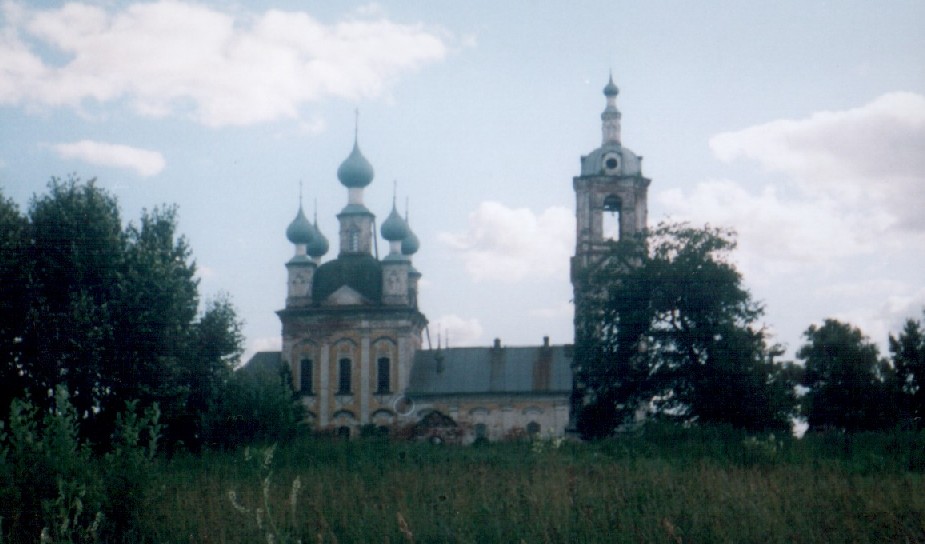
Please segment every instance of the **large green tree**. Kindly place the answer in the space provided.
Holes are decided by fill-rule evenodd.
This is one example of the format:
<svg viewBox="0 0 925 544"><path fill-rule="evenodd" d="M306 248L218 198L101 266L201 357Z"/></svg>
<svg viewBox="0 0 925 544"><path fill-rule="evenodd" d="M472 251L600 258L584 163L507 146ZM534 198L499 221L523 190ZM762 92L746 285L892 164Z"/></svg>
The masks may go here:
<svg viewBox="0 0 925 544"><path fill-rule="evenodd" d="M725 423L748 429L788 429L795 405L792 374L772 359L776 349L768 345L764 331L756 324L763 311L743 286L741 275L728 258L735 245L734 233L723 229L664 223L639 238L614 242L599 266L583 279L590 287L578 301L576 341L579 391L586 405L579 416L579 427L586 436L606 435L641 409L690 422Z"/></svg>
<svg viewBox="0 0 925 544"><path fill-rule="evenodd" d="M30 262L27 257L28 221L12 200L5 198L0 189L0 420L5 420L9 409L9 400L23 390L24 384L20 370L22 359L22 324L25 322L29 307L27 294L24 288L30 272Z"/></svg>
<svg viewBox="0 0 925 544"><path fill-rule="evenodd" d="M858 328L834 319L826 319L821 326L811 325L804 333L806 342L797 353L797 357L805 361L802 385L808 388L804 410L810 430L838 429L847 431L872 430L888 428L895 424L896 418L893 371L889 364L880 358L878 348Z"/></svg>
<svg viewBox="0 0 925 544"><path fill-rule="evenodd" d="M896 375L901 413L902 418L906 423L919 428L925 427L925 331L922 323L911 318L906 321L903 329L898 336L889 335L889 346Z"/></svg>
<svg viewBox="0 0 925 544"><path fill-rule="evenodd" d="M116 198L95 184L72 177L65 180L52 178L46 194L33 198L26 216L0 197L0 243L5 250L0 255L0 273L3 277L4 305L0 326L0 368L17 390L4 391L3 405L26 389L37 403L48 402L48 392L66 384L85 431L100 444L111 434L115 416L129 399L145 404L160 403L169 439L193 440L197 432L188 423L199 419L203 395L214 396L227 377L219 371L200 372L199 368L223 365L230 369L242 352L240 329L229 301L210 305L198 316L199 299L195 265L187 241L177 233L177 210L172 206L143 212L139 222L123 226Z"/></svg>

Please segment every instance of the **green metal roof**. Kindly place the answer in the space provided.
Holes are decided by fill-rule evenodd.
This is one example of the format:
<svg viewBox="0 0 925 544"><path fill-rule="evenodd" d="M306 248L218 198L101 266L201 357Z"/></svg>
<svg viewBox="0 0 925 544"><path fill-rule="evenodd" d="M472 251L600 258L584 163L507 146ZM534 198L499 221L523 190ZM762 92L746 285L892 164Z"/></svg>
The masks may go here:
<svg viewBox="0 0 925 544"><path fill-rule="evenodd" d="M469 347L419 351L415 357L410 375L408 395L497 394L558 394L571 392L572 387L571 346L553 346L507 347Z"/></svg>
<svg viewBox="0 0 925 544"><path fill-rule="evenodd" d="M315 273L313 282L312 297L315 302L325 301L334 291L345 285L353 289L374 303L379 303L381 299L382 283L382 265L372 255L364 254L344 254L333 260L322 264Z"/></svg>

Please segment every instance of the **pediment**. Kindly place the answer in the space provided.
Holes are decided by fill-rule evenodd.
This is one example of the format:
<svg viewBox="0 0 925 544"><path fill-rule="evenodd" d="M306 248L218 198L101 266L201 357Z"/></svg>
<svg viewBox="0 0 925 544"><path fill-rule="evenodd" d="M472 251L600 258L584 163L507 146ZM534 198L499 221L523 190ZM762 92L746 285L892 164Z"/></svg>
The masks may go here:
<svg viewBox="0 0 925 544"><path fill-rule="evenodd" d="M343 285L328 296L324 303L326 305L333 305L337 306L346 305L357 305L368 304L368 300L355 290L349 286Z"/></svg>

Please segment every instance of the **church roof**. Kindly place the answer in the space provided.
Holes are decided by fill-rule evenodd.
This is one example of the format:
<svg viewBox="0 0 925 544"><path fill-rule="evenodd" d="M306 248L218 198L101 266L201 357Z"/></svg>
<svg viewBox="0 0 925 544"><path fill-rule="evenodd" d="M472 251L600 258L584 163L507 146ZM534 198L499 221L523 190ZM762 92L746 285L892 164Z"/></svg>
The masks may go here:
<svg viewBox="0 0 925 544"><path fill-rule="evenodd" d="M283 368L283 362L281 356L281 352L277 351L269 352L257 352L237 371L256 374L269 372L277 373Z"/></svg>
<svg viewBox="0 0 925 544"><path fill-rule="evenodd" d="M641 176L641 158L627 148L615 143L609 143L596 149L587 155L581 158L581 176L596 176L605 174L605 166L604 161L605 157L612 153L619 155L620 159L619 170L615 175L624 176Z"/></svg>
<svg viewBox="0 0 925 544"><path fill-rule="evenodd" d="M320 302L324 301L333 293L343 286L348 286L373 303L381 302L382 282L382 265L374 256L366 254L345 254L320 266L315 273L312 289L312 296L314 300Z"/></svg>
<svg viewBox="0 0 925 544"><path fill-rule="evenodd" d="M416 353L411 371L407 394L428 396L439 395L493 394L559 394L571 392L572 378L571 366L572 346L495 347L463 347L420 351Z"/></svg>

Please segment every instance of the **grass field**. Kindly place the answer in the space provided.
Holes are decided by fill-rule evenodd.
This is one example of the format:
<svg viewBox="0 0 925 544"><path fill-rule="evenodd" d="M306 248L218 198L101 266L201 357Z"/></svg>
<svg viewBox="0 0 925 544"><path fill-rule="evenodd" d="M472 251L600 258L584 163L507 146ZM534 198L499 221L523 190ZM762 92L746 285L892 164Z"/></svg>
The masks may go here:
<svg viewBox="0 0 925 544"><path fill-rule="evenodd" d="M195 456L180 455L159 462L142 517L143 533L150 542L515 542L925 542L925 436L921 433L810 436L801 440L754 437L723 429L701 430L652 425L640 433L591 444L532 442L450 447L369 438L347 442L308 437L271 449L260 448Z"/></svg>

